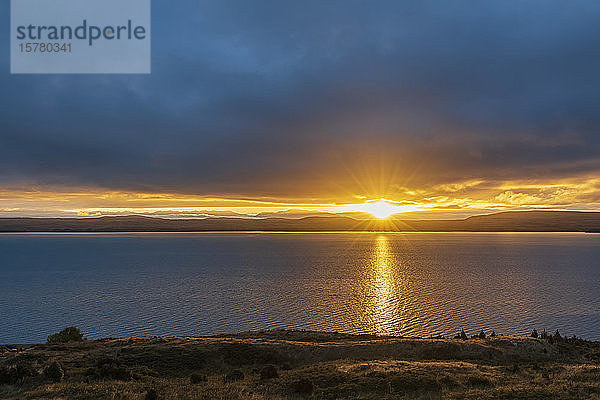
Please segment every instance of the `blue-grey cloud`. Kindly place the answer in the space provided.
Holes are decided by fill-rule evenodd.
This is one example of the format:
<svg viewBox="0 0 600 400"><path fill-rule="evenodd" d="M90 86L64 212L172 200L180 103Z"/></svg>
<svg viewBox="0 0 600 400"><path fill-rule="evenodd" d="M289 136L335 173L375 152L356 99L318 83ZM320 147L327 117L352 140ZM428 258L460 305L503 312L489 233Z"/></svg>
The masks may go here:
<svg viewBox="0 0 600 400"><path fill-rule="evenodd" d="M0 107L0 184L54 184L85 185L122 189L275 196L325 188L331 180L350 186L360 165L381 162L416 184L436 184L465 178L504 179L559 177L590 173L600 169L600 114L600 46L599 3L594 1L347 1L315 2L237 1L181 1L175 2L153 1L151 76L9 75L8 30L0 38L0 85L3 94ZM8 4L1 5L0 12L7 21Z"/></svg>

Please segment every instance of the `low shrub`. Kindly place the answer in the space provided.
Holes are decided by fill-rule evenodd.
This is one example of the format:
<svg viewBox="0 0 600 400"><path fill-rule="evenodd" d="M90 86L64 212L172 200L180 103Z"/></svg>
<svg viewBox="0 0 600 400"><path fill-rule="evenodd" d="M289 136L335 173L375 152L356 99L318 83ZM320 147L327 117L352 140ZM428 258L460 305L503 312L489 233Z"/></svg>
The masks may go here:
<svg viewBox="0 0 600 400"><path fill-rule="evenodd" d="M262 380L264 380L278 378L279 376L277 369L274 365L266 365L268 366L263 367L261 371L260 372L260 376Z"/></svg>
<svg viewBox="0 0 600 400"><path fill-rule="evenodd" d="M208 379L206 375L202 374L191 374L190 377L190 383L193 384L198 384L202 383L207 382Z"/></svg>
<svg viewBox="0 0 600 400"><path fill-rule="evenodd" d="M464 329L461 329L461 330L460 334L456 335L454 338L456 339L467 340L468 338L465 332L464 333Z"/></svg>
<svg viewBox="0 0 600 400"><path fill-rule="evenodd" d="M245 376L243 372L239 369L235 369L227 374L224 378L224 382L227 383L243 380Z"/></svg>
<svg viewBox="0 0 600 400"><path fill-rule="evenodd" d="M144 398L146 400L159 400L159 396L157 390L153 388L149 388L151 389L148 389Z"/></svg>
<svg viewBox="0 0 600 400"><path fill-rule="evenodd" d="M83 335L77 327L68 327L61 331L61 332L50 335L47 339L47 344L67 343L72 342L81 342L83 339Z"/></svg>
<svg viewBox="0 0 600 400"><path fill-rule="evenodd" d="M294 392L303 395L310 395L313 393L314 389L314 385L311 380L310 380L306 378L302 378L293 383L292 388Z"/></svg>
<svg viewBox="0 0 600 400"><path fill-rule="evenodd" d="M45 377L53 382L57 383L61 382L64 377L64 371L60 363L59 363L55 361L49 366L44 370L44 375Z"/></svg>
<svg viewBox="0 0 600 400"><path fill-rule="evenodd" d="M103 359L98 362L97 367L89 368L84 374L94 379L100 380L104 379L108 380L112 380L129 381L133 379L133 374L127 367L122 365L119 361L111 359Z"/></svg>
<svg viewBox="0 0 600 400"><path fill-rule="evenodd" d="M538 333L536 329L534 328L530 336L533 338L538 338Z"/></svg>
<svg viewBox="0 0 600 400"><path fill-rule="evenodd" d="M8 384L12 385L22 383L28 379L37 376L38 372L31 365L23 363L19 363L19 364L7 366L0 367L0 384Z"/></svg>

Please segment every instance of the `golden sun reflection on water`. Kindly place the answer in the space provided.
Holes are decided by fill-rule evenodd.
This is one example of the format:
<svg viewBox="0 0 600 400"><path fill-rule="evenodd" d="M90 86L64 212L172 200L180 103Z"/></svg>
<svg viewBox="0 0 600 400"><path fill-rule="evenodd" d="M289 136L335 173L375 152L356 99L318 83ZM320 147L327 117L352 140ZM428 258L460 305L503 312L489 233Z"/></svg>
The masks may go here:
<svg viewBox="0 0 600 400"><path fill-rule="evenodd" d="M359 313L361 321L355 321L363 324L363 329L385 335L398 335L402 333L406 322L402 317L405 313L401 306L401 288L403 284L401 277L397 272L397 260L392 251L387 236L379 235L376 239L372 257L365 267L364 281L362 287L362 300L360 305L361 309Z"/></svg>

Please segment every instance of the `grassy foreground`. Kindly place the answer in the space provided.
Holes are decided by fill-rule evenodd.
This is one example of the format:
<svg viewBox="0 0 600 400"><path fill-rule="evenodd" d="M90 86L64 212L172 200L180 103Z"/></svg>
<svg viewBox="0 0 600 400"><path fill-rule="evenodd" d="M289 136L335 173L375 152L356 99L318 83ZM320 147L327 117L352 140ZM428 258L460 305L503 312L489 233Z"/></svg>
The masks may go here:
<svg viewBox="0 0 600 400"><path fill-rule="evenodd" d="M600 399L600 343L573 339L559 341L501 336L482 339L415 339L288 331L267 331L200 338L162 338L108 339L73 343L37 345L27 349L0 347L0 398L33 399L247 399L592 399Z"/></svg>

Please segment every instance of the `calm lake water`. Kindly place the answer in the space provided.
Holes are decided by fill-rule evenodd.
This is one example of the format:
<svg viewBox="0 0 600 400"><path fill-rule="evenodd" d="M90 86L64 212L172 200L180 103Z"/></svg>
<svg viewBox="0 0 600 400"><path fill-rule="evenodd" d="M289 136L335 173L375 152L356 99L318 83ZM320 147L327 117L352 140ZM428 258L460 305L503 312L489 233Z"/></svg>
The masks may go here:
<svg viewBox="0 0 600 400"><path fill-rule="evenodd" d="M285 328L417 336L454 335L463 327L469 335L483 330L509 334L528 334L535 327L600 340L600 235L582 234L427 233L393 234L361 233L196 233L184 234L0 234L0 343L40 343L47 335L70 325L78 325L88 338L154 335L202 335L250 330Z"/></svg>

